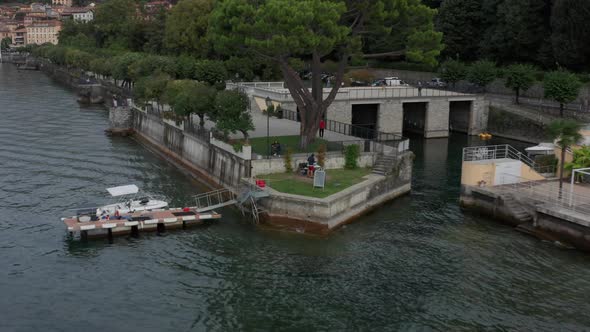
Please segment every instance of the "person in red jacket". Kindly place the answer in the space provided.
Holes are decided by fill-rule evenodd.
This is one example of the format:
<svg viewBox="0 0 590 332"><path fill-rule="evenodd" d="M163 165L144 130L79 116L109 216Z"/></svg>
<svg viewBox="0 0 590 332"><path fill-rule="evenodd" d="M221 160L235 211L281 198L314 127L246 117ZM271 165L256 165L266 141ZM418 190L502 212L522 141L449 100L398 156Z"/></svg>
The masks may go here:
<svg viewBox="0 0 590 332"><path fill-rule="evenodd" d="M319 125L319 136L323 138L324 136L325 125L325 121L322 119L321 118Z"/></svg>

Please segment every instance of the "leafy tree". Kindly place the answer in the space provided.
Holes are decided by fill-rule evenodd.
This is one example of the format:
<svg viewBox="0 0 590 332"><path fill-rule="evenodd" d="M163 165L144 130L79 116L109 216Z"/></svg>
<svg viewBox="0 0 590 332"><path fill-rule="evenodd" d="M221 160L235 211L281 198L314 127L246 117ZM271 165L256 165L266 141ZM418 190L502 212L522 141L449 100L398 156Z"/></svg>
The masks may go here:
<svg viewBox="0 0 590 332"><path fill-rule="evenodd" d="M584 146L580 148L573 151L573 161L565 165L565 169L571 171L575 169L586 168L590 168L590 146ZM581 173L579 176L581 177Z"/></svg>
<svg viewBox="0 0 590 332"><path fill-rule="evenodd" d="M149 21L149 24L145 24L144 31L146 42L143 46L143 51L149 53L162 53L165 49L165 34L167 14L166 10L162 7L153 17L153 19Z"/></svg>
<svg viewBox="0 0 590 332"><path fill-rule="evenodd" d="M190 120L192 114L198 115L200 119L200 126L204 126L205 116L214 117L214 113L216 89L201 83L190 80L181 80L176 82L172 85L169 85L167 93L167 98L170 99L169 103L175 113L182 116L186 116Z"/></svg>
<svg viewBox="0 0 590 332"><path fill-rule="evenodd" d="M590 69L590 30L590 25L588 24L590 17L590 1L570 0L555 0L551 15L551 25L552 29L551 42L556 59L559 64L575 70L586 70Z"/></svg>
<svg viewBox="0 0 590 332"><path fill-rule="evenodd" d="M484 31L484 25L481 23L484 18L482 11L481 0L446 0L442 2L437 19L437 27L443 34L443 42L445 46L444 54L450 57L456 57L462 60L473 60L477 58L479 49L479 42Z"/></svg>
<svg viewBox="0 0 590 332"><path fill-rule="evenodd" d="M467 66L463 63L459 61L455 60L448 60L441 64L439 69L439 73L442 79L446 82L452 84L453 88L455 87L456 83L466 78L467 74Z"/></svg>
<svg viewBox="0 0 590 332"><path fill-rule="evenodd" d="M515 93L516 97L516 104L519 104L519 99L520 93L528 90L532 85L535 81L535 70L533 66L525 64L515 64L506 68L504 73L505 79L505 86L512 89Z"/></svg>
<svg viewBox="0 0 590 332"><path fill-rule="evenodd" d="M146 102L155 100L156 102L157 109L160 110L160 106L164 97L168 83L171 79L169 75L161 72L158 72L152 75L144 77L137 81L137 83L134 89L134 94L136 98L140 101Z"/></svg>
<svg viewBox="0 0 590 332"><path fill-rule="evenodd" d="M166 22L165 35L165 44L168 49L177 53L184 53L196 55L200 57L205 57L208 53L210 48L208 40L206 35L208 27L209 16L214 6L214 0L182 0L171 9Z"/></svg>
<svg viewBox="0 0 590 332"><path fill-rule="evenodd" d="M481 87L485 90L486 86L495 80L497 76L497 71L496 64L493 62L485 60L481 60L472 64L469 69L467 76L468 81Z"/></svg>
<svg viewBox="0 0 590 332"><path fill-rule="evenodd" d="M560 116L564 117L564 104L574 101L578 96L581 83L577 76L569 72L560 70L547 73L544 80L544 93L546 98L550 98L560 103Z"/></svg>
<svg viewBox="0 0 590 332"><path fill-rule="evenodd" d="M139 61L143 58L143 54L127 52L113 58L112 65L112 77L116 80L123 80L123 86L131 87L133 80L133 75L130 69L135 62Z"/></svg>
<svg viewBox="0 0 590 332"><path fill-rule="evenodd" d="M195 68L196 62L194 58L190 56L186 55L180 55L176 60L176 74L177 78L182 79L193 79L195 76Z"/></svg>
<svg viewBox="0 0 590 332"><path fill-rule="evenodd" d="M550 12L551 2L547 0L531 0L509 1L503 0L493 7L489 4L490 9L494 7L495 13L486 15L487 19L490 23L487 27L487 30L481 43L480 53L487 57L501 62L532 61L536 61L539 57L539 53L543 45L547 43L547 36L550 35L550 22L549 17L545 14Z"/></svg>
<svg viewBox="0 0 590 332"><path fill-rule="evenodd" d="M12 42L12 41L11 37L4 37L0 42L0 49L3 50L7 50Z"/></svg>
<svg viewBox="0 0 590 332"><path fill-rule="evenodd" d="M176 75L177 65L173 58L164 56L150 55L146 55L129 64L129 74L131 78L135 81L143 77L148 76L156 72L161 72L166 74L172 77Z"/></svg>
<svg viewBox="0 0 590 332"><path fill-rule="evenodd" d="M110 61L104 58L95 58L90 61L89 68L93 73L100 75L104 77L108 77L112 75Z"/></svg>
<svg viewBox="0 0 590 332"><path fill-rule="evenodd" d="M86 52L75 49L67 49L65 55L65 63L70 67L86 70L90 69L90 63L92 59L92 55Z"/></svg>
<svg viewBox="0 0 590 332"><path fill-rule="evenodd" d="M250 109L250 102L248 97L245 93L233 90L225 90L217 93L214 103L215 107L212 119L215 121L217 129L223 132L226 137L231 133L234 133L238 131L242 133L247 144L248 143L248 130L254 130L254 127L249 109Z"/></svg>
<svg viewBox="0 0 590 332"><path fill-rule="evenodd" d="M97 37L98 46L103 46L126 49L129 47L133 27L136 22L136 9L134 0L110 0L97 7L93 23L96 27L97 31Z"/></svg>
<svg viewBox="0 0 590 332"><path fill-rule="evenodd" d="M581 124L573 120L564 120L560 119L551 123L548 128L548 135L555 140L556 145L560 147L561 151L561 158L559 174L559 197L561 198L563 186L564 171L565 165L566 150L575 145L582 139L582 135L580 134Z"/></svg>
<svg viewBox="0 0 590 332"><path fill-rule="evenodd" d="M195 69L194 78L200 82L204 82L221 90L225 89L225 85L224 83L227 77L227 72L223 62L214 60L202 60L195 63Z"/></svg>
<svg viewBox="0 0 590 332"><path fill-rule="evenodd" d="M284 0L226 0L217 3L211 15L209 28L210 40L214 42L215 50L226 55L242 54L250 55L255 54L277 63L293 98L300 111L302 124L300 147L305 148L315 138L320 118L324 117L327 108L333 101L341 85L345 69L350 57L361 52L362 35L377 31L386 32L393 27L400 31L404 30L406 19L401 14L409 15L410 11L394 10L403 5L413 5L415 14L432 10L414 0L302 0L298 1ZM441 43L431 39L440 35L434 34L431 21L428 26L414 26L399 49L391 49L386 52L389 56L405 56L409 59L426 62L434 62ZM334 87L325 99L321 79L322 63L328 59L338 61L338 69L335 75ZM302 80L292 65L291 59L310 61L312 74L311 91L303 84Z"/></svg>

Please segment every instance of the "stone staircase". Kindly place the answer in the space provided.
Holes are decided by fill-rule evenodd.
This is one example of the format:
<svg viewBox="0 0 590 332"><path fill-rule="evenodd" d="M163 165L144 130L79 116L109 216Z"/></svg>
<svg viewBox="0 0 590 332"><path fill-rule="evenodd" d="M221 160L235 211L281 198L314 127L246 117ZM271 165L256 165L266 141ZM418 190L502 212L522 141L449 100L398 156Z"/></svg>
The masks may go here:
<svg viewBox="0 0 590 332"><path fill-rule="evenodd" d="M533 221L533 216L515 199L513 195L509 194L506 194L501 196L503 200L504 204L507 208L517 220L523 223L529 223Z"/></svg>
<svg viewBox="0 0 590 332"><path fill-rule="evenodd" d="M372 170L372 174L381 175L385 176L389 174L391 172L392 168L396 161L397 157L392 155L379 155L377 160L374 165Z"/></svg>

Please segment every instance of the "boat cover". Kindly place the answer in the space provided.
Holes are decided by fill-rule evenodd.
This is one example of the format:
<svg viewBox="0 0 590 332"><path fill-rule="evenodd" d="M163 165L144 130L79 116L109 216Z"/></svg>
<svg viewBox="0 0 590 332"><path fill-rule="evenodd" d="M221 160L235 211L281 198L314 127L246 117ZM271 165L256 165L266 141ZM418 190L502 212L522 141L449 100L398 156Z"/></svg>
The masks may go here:
<svg viewBox="0 0 590 332"><path fill-rule="evenodd" d="M126 186L121 186L109 188L107 188L107 190L110 194L113 197L125 195L134 194L138 193L139 189L136 185L124 185Z"/></svg>

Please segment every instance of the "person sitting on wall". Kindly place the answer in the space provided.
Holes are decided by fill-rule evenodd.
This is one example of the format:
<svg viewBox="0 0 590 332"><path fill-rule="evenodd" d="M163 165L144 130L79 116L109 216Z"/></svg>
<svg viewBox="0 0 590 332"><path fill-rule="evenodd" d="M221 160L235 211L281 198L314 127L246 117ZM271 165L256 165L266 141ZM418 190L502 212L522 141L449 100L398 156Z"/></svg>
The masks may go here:
<svg viewBox="0 0 590 332"><path fill-rule="evenodd" d="M280 156L281 152L281 147L279 143L275 140L271 145L271 155L274 156Z"/></svg>
<svg viewBox="0 0 590 332"><path fill-rule="evenodd" d="M313 177L313 175L315 167L315 157L313 153L308 157L307 161L308 163L308 171L307 173L308 177Z"/></svg>

